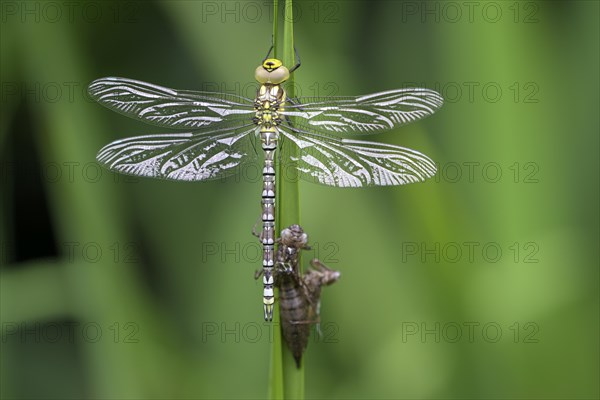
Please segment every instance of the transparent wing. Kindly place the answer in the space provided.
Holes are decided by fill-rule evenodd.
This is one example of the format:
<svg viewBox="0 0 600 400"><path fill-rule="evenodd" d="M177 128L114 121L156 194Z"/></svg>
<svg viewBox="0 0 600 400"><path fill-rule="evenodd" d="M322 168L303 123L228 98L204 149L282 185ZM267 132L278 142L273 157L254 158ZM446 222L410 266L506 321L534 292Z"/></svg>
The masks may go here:
<svg viewBox="0 0 600 400"><path fill-rule="evenodd" d="M295 126L301 127L305 130L323 133L355 133L364 134L377 133L407 124L432 114L443 105L443 98L436 91L420 88L407 88L354 97L310 98L289 99L282 114L291 117L299 117L295 122Z"/></svg>
<svg viewBox="0 0 600 400"><path fill-rule="evenodd" d="M241 120L251 121L254 115L253 101L244 97L221 93L180 90L171 89L135 80L123 78L110 77L99 79L91 83L88 88L89 95L102 105L128 116L149 123L164 127L187 129L196 129L206 127L219 122Z"/></svg>
<svg viewBox="0 0 600 400"><path fill-rule="evenodd" d="M204 133L181 133L150 135L128 138L113 142L101 149L97 156L98 161L110 169L122 173L139 176L185 181L195 181L208 180L227 176L239 172L240 167L248 162L257 160L257 156L253 141L255 136L251 133L256 129L253 125L239 128L225 129Z"/></svg>
<svg viewBox="0 0 600 400"><path fill-rule="evenodd" d="M289 159L295 164L303 179L330 186L345 187L380 186L401 185L411 183L420 182L435 175L436 171L435 163L428 157L414 150L388 144L364 141L344 139L329 136L317 135L297 129L293 132L281 129L282 133L288 139L284 145L283 152L289 154L285 146L291 146L292 141L300 150L298 157L283 156L284 160Z"/></svg>

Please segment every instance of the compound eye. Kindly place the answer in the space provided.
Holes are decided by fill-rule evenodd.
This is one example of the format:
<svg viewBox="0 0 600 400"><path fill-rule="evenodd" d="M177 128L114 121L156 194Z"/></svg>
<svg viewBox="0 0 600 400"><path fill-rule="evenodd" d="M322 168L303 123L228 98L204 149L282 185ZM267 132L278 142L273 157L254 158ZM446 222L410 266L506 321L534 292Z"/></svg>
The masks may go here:
<svg viewBox="0 0 600 400"><path fill-rule="evenodd" d="M259 83L263 84L268 82L270 77L268 76L270 75L268 71L264 69L264 66L260 66L256 68L255 74L255 78Z"/></svg>
<svg viewBox="0 0 600 400"><path fill-rule="evenodd" d="M289 78L289 70L285 67L280 65L275 69L270 71L266 69L264 65L266 62L261 66L257 67L255 74L255 78L258 82L262 84L266 83L275 84L279 84L285 81Z"/></svg>
<svg viewBox="0 0 600 400"><path fill-rule="evenodd" d="M301 236L301 242L305 244L308 242L308 237L306 233L303 233Z"/></svg>

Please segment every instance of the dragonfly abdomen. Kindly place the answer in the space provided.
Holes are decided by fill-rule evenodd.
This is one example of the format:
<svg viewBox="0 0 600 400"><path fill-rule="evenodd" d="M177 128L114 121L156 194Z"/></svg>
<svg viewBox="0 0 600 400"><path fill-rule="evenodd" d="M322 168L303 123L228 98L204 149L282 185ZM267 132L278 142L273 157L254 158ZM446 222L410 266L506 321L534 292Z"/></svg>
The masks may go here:
<svg viewBox="0 0 600 400"><path fill-rule="evenodd" d="M278 145L279 133L276 126L281 122L278 112L280 105L286 99L285 90L278 85L264 84L258 90L255 102L255 113L254 123L258 125L261 144L264 154L263 179L263 188L261 198L262 214L261 212L262 226L261 240L263 245L263 293L264 315L265 320L271 321L273 316L274 297L273 290L274 240L275 222L276 176L274 155Z"/></svg>
<svg viewBox="0 0 600 400"><path fill-rule="evenodd" d="M311 328L310 317L312 308L308 301L307 295L304 290L300 282L294 281L300 277L295 273L294 275L285 276L278 280L280 316L281 329L284 339L293 355L297 365L299 367L302 356L307 346Z"/></svg>
<svg viewBox="0 0 600 400"><path fill-rule="evenodd" d="M263 247L263 293L264 315L265 320L272 320L274 300L273 287L274 283L273 278L274 254L275 222L275 172L273 156L275 151L263 144L263 148L265 152L265 160L263 170L263 188L261 197L262 213L261 212L262 226L261 240Z"/></svg>

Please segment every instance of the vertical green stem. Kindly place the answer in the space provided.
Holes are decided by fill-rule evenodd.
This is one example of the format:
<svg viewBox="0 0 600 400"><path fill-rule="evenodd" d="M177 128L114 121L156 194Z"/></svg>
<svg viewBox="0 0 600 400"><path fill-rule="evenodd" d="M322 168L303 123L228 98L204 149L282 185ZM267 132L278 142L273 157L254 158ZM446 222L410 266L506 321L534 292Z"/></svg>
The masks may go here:
<svg viewBox="0 0 600 400"><path fill-rule="evenodd" d="M297 169L290 165L290 157L297 157L297 147L293 146L287 146L286 151L285 158L280 158L281 162L277 163L277 204L276 227L279 230L292 224L299 224L299 190ZM291 68L295 65L295 58L293 32L292 0L286 0L284 25L283 62L286 67ZM287 82L286 91L288 98L295 97L294 73L293 72Z"/></svg>
<svg viewBox="0 0 600 400"><path fill-rule="evenodd" d="M275 325L272 352L270 398L304 399L304 370L302 365L298 370L292 354L281 340L278 303L276 302L274 321ZM293 146L289 146L286 150L285 157L277 157L276 193L276 222L275 226L276 232L287 226L300 223L299 208L299 191L297 170L289 164L290 156L296 156L297 149ZM283 36L283 62L286 67L291 68L296 64L294 47L293 28L292 0L286 0ZM274 58L277 54L278 34L277 26L278 12L278 1L274 0L274 23L273 30ZM294 97L294 74L292 73L286 86L288 97Z"/></svg>
<svg viewBox="0 0 600 400"><path fill-rule="evenodd" d="M300 224L299 189L297 169L291 165L282 165L284 160L288 163L291 157L295 158L297 150L296 146L288 146L286 155L279 164L278 177L278 206L276 224L278 230L293 224ZM284 394L286 399L304 399L304 373L303 362L300 368L297 368L293 355L285 345L283 351L283 370ZM292 0L286 0L284 12L283 49L283 62L286 67L291 68L296 64L294 46L293 15ZM294 73L292 73L288 81L287 90L287 97L295 97ZM299 259L300 265L303 260Z"/></svg>
<svg viewBox="0 0 600 400"><path fill-rule="evenodd" d="M273 53L273 57L277 59L278 51L278 0L274 0L273 3L273 30L272 37Z"/></svg>

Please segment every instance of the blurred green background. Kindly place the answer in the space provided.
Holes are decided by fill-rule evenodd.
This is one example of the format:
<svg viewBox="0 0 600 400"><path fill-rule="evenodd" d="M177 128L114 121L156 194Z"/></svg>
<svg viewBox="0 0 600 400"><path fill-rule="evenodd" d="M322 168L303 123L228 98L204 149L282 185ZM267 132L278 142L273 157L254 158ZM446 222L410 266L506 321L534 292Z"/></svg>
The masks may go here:
<svg viewBox="0 0 600 400"><path fill-rule="evenodd" d="M433 117L403 129L367 138L418 149L440 163L439 176L422 184L391 188L338 189L301 182L301 219L315 249L304 260L315 255L343 274L340 282L323 291L321 338L313 334L305 357L307 398L587 398L599 397L599 287L598 264L599 222L599 5L596 1L500 2L305 1L295 3L295 39L303 64L295 76L299 96L355 95L414 85L438 89L447 101ZM262 322L261 283L252 279L260 263L258 242L249 233L258 216L260 184L252 171L223 181L183 183L130 178L113 174L95 164L96 151L113 139L161 131L110 111L89 100L84 89L92 80L105 76L123 76L176 88L225 91L253 97L253 72L271 43L272 13L268 1L77 2L1 1L1 175L1 398L113 398L264 398L267 393L271 326Z"/></svg>

